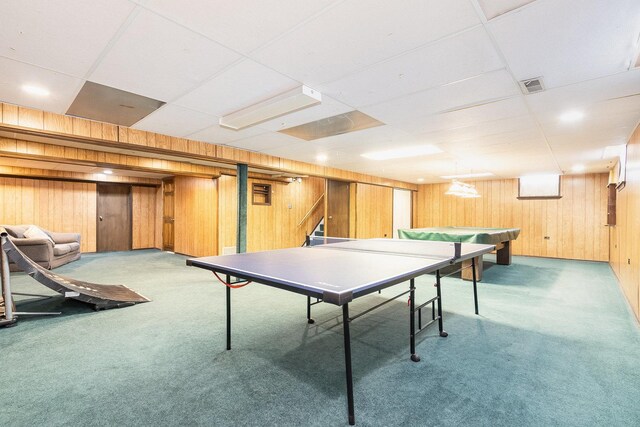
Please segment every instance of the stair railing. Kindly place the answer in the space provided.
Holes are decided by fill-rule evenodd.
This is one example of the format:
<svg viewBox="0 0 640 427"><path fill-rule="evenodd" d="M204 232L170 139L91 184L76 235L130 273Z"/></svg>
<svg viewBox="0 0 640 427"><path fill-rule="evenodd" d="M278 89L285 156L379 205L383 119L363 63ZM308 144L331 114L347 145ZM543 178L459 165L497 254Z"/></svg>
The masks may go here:
<svg viewBox="0 0 640 427"><path fill-rule="evenodd" d="M320 195L320 196L305 215L302 219L298 224L297 227L299 227L303 225L310 216L316 209L320 204L320 203L324 198L324 193Z"/></svg>

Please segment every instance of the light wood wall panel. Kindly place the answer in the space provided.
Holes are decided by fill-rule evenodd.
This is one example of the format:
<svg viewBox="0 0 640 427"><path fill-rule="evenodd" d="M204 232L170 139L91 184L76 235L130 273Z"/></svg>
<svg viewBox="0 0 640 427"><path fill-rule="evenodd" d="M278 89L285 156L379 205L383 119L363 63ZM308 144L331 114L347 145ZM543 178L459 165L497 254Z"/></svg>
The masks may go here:
<svg viewBox="0 0 640 427"><path fill-rule="evenodd" d="M249 199L247 217L247 251L251 252L265 250L301 246L304 242L306 233L310 233L323 215L323 204L318 205L310 216L302 224L301 222L314 204L324 193L324 179L320 178L310 177L304 179L299 183L295 182L291 183L253 179L248 180ZM271 184L272 198L270 206L252 204L251 191L253 183Z"/></svg>
<svg viewBox="0 0 640 427"><path fill-rule="evenodd" d="M161 221L161 215L158 209L157 196L158 198L158 188L154 187L150 187L132 186L132 249L161 248L161 240L157 240L158 231Z"/></svg>
<svg viewBox="0 0 640 427"><path fill-rule="evenodd" d="M219 253L222 254L225 247L233 247L235 250L236 244L237 216L237 180L235 176L226 175L222 175L218 180L219 207L218 226Z"/></svg>
<svg viewBox="0 0 640 427"><path fill-rule="evenodd" d="M175 186L174 209L174 252L194 256L209 256L218 254L217 231L218 200L217 179L182 176L176 176L174 180Z"/></svg>
<svg viewBox="0 0 640 427"><path fill-rule="evenodd" d="M357 183L356 185L355 226L355 238L370 238L393 237L393 188L367 184Z"/></svg>
<svg viewBox="0 0 640 427"><path fill-rule="evenodd" d="M319 222L324 213L322 201L316 206L305 221L304 218L318 200L324 193L325 180L321 178L310 177L304 179L299 183L289 183L277 181L252 178L248 179L247 244L247 252L302 246L306 233L310 233L315 225ZM219 185L220 214L219 227L220 251L225 247L236 246L237 198L236 176L223 176L218 179ZM254 183L270 184L272 190L271 205L252 205L251 190Z"/></svg>
<svg viewBox="0 0 640 427"><path fill-rule="evenodd" d="M23 224L33 224L51 231L62 232L76 232L81 234L81 252L96 252L96 184L83 182L73 182L0 177L0 224L12 225Z"/></svg>
<svg viewBox="0 0 640 427"><path fill-rule="evenodd" d="M637 318L640 320L640 126L634 132L627 146L627 161L626 186L617 192L616 209L617 220L615 226L610 227L611 246L610 257L610 265L617 276L624 294Z"/></svg>
<svg viewBox="0 0 640 427"><path fill-rule="evenodd" d="M464 199L444 194L450 184L433 184L421 185L416 196L414 227L452 226L503 227L520 227L521 232L513 247L513 254L586 260L609 261L609 232L606 226L607 190L608 174L586 174L561 177L562 199L517 200L518 184L517 179L494 180L473 182L482 198Z"/></svg>

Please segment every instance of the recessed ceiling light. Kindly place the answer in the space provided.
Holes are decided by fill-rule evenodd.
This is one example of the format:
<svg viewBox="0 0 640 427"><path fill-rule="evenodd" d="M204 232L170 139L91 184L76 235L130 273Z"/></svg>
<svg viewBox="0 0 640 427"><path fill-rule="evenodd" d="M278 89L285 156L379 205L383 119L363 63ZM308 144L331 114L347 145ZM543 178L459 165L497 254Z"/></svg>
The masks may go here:
<svg viewBox="0 0 640 427"><path fill-rule="evenodd" d="M417 178L417 182L424 182L424 178Z"/></svg>
<svg viewBox="0 0 640 427"><path fill-rule="evenodd" d="M483 172L485 173L473 173L465 174L453 175L441 176L441 178L446 179L460 179L471 178L480 177L493 176L493 173L487 172Z"/></svg>
<svg viewBox="0 0 640 427"><path fill-rule="evenodd" d="M572 171L575 172L583 172L585 169L585 165L581 164L577 164L572 167Z"/></svg>
<svg viewBox="0 0 640 427"><path fill-rule="evenodd" d="M324 154L320 154L316 156L316 160L320 162L324 162L328 160L328 156Z"/></svg>
<svg viewBox="0 0 640 427"><path fill-rule="evenodd" d="M570 123L579 121L583 119L584 117L584 112L576 110L570 110L572 111L567 111L560 115L559 117L560 121L564 122L565 123Z"/></svg>
<svg viewBox="0 0 640 427"><path fill-rule="evenodd" d="M435 154L443 151L434 145L423 145L421 146L414 146L382 151L365 153L362 156L369 159L376 160L385 160L418 156Z"/></svg>
<svg viewBox="0 0 640 427"><path fill-rule="evenodd" d="M104 171L103 169L103 173L109 175L113 174L113 171L109 169L105 169Z"/></svg>
<svg viewBox="0 0 640 427"><path fill-rule="evenodd" d="M37 86L31 85L23 85L22 88L23 91L31 95L40 96L48 96L50 95L50 91L45 88Z"/></svg>

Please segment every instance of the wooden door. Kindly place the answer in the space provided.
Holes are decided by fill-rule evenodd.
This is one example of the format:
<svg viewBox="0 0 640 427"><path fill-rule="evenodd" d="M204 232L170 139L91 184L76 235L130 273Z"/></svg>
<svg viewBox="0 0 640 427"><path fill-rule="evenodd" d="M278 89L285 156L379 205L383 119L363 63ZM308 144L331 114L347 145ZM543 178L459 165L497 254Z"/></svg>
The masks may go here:
<svg viewBox="0 0 640 427"><path fill-rule="evenodd" d="M174 251L174 208L175 186L173 178L164 180L163 185L163 240L162 249L168 251Z"/></svg>
<svg viewBox="0 0 640 427"><path fill-rule="evenodd" d="M350 186L349 182L329 180L327 182L327 217L325 220L325 236L332 237L349 237L349 202L350 194L349 190Z"/></svg>
<svg viewBox="0 0 640 427"><path fill-rule="evenodd" d="M118 251L122 251L131 250L132 232L131 195L131 186L127 185L109 184L98 184L97 213L97 252Z"/></svg>

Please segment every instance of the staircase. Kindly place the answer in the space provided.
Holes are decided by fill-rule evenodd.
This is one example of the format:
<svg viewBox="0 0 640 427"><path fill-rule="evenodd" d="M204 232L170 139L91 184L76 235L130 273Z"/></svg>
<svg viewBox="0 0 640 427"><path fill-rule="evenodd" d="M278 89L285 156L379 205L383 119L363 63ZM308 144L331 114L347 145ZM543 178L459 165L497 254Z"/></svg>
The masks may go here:
<svg viewBox="0 0 640 427"><path fill-rule="evenodd" d="M319 222L313 230L308 237L320 237L324 237L324 218L325 217L321 218ZM302 246L305 246L309 244L308 239L309 238L307 238L303 244Z"/></svg>

